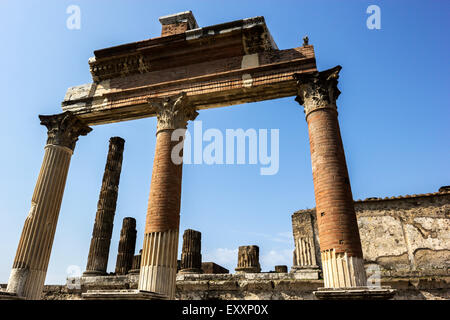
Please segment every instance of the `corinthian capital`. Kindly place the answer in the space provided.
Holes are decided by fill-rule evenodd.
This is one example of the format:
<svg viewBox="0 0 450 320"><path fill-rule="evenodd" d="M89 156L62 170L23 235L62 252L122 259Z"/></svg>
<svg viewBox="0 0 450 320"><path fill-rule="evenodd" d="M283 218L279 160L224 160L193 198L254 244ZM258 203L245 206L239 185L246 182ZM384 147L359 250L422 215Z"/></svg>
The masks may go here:
<svg viewBox="0 0 450 320"><path fill-rule="evenodd" d="M92 129L70 111L65 112L60 114L52 115L44 116L46 115L38 115L41 121L41 125L45 125L48 130L47 134L48 134L47 144L51 144L56 145L63 146L74 150L76 141L80 135L87 135Z"/></svg>
<svg viewBox="0 0 450 320"><path fill-rule="evenodd" d="M298 90L298 94L295 100L300 104L304 106L304 111L307 117L312 112L318 109L329 108L336 110L336 101L340 93L339 89L337 88L339 73L342 68L340 65L335 67L321 72L316 72L308 74L294 74L294 78L297 80Z"/></svg>
<svg viewBox="0 0 450 320"><path fill-rule="evenodd" d="M157 132L163 130L172 129L187 128L187 120L193 120L197 117L198 113L193 105L188 100L187 93L183 92L176 95L163 98L157 98L149 99L148 102L156 111L157 119Z"/></svg>

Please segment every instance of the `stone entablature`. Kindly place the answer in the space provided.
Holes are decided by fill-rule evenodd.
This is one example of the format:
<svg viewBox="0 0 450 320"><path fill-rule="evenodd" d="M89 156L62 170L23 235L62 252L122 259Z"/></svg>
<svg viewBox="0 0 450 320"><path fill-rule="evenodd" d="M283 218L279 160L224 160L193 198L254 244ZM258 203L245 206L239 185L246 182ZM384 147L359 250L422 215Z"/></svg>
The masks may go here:
<svg viewBox="0 0 450 320"><path fill-rule="evenodd" d="M69 88L62 104L62 108L76 113L89 124L101 124L155 116L157 110L148 107L147 100L186 92L196 109L205 109L297 95L296 83L293 74L317 72L313 45L307 45L285 50L279 50L272 38L263 17L254 17L206 27L191 29L184 32L131 43L94 51L95 56L89 60L93 83Z"/></svg>
<svg viewBox="0 0 450 320"><path fill-rule="evenodd" d="M366 269L374 269L380 266L381 276L405 276L448 275L450 264L450 191L443 188L441 192L385 198L372 198L354 201L360 233ZM315 209L297 211L292 217L294 240L301 236L299 225L301 214L315 214Z"/></svg>

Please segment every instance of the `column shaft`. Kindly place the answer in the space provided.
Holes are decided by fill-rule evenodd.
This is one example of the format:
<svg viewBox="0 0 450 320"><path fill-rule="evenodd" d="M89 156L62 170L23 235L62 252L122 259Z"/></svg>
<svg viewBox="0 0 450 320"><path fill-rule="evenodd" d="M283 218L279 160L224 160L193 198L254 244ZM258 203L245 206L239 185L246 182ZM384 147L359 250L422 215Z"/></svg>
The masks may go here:
<svg viewBox="0 0 450 320"><path fill-rule="evenodd" d="M32 198L31 203L31 208L25 222L8 284L7 291L16 293L20 296L26 297L30 299L39 299L41 295L44 283L57 223L72 152L73 151L65 147L50 145L45 146L45 153L42 165Z"/></svg>
<svg viewBox="0 0 450 320"><path fill-rule="evenodd" d="M183 245L181 257L181 268L180 273L202 273L202 267L201 244L201 233L195 230L187 229L183 235Z"/></svg>
<svg viewBox="0 0 450 320"><path fill-rule="evenodd" d="M151 291L165 295L172 300L175 295L175 284L177 268L177 259L179 228L182 172L182 157L176 161L171 157L174 146L182 142L172 140L172 133L177 129L186 130L187 120L194 120L198 114L189 102L185 93L174 96L160 99L149 99L149 104L157 113L157 135L156 144L147 214L141 262L140 276L138 290ZM180 138L184 139L184 134Z"/></svg>
<svg viewBox="0 0 450 320"><path fill-rule="evenodd" d="M172 142L171 139L172 130L158 132L157 138L151 185L146 222L140 274L139 289L149 291L165 294L170 297L174 297L175 291L175 283L177 268L177 260L179 228L179 218L181 194L182 166L173 163L171 159L171 153L172 147L178 142Z"/></svg>
<svg viewBox="0 0 450 320"><path fill-rule="evenodd" d="M136 240L137 231L136 230L136 219L129 217L123 219L123 223L120 238L117 258L115 272L118 275L125 275L131 270L134 256Z"/></svg>
<svg viewBox="0 0 450 320"><path fill-rule="evenodd" d="M84 276L97 275L106 275L108 261L116 207L123 156L124 144L125 141L119 137L111 137L109 145L109 149L107 157L97 209L88 258L86 269Z"/></svg>
<svg viewBox="0 0 450 320"><path fill-rule="evenodd" d="M45 280L62 200L72 154L79 135L85 135L92 130L70 112L49 116L39 116L42 124L48 128L48 137L42 164L31 201L31 208L25 221L6 291L28 299L40 299Z"/></svg>
<svg viewBox="0 0 450 320"><path fill-rule="evenodd" d="M308 124L317 218L322 262L325 282L325 287L332 288L365 286L366 282L361 244L347 168L337 115L336 100L340 93L337 87L337 81L341 67L339 66L326 71L309 75L300 74L296 76L299 86L299 94L296 100L305 107L306 120Z"/></svg>

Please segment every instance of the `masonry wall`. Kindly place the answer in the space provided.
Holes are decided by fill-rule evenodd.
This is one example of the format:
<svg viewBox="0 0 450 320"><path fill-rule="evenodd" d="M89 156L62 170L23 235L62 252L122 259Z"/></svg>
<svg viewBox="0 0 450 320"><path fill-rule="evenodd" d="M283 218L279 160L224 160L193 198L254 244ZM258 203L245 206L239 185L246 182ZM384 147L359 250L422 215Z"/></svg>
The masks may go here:
<svg viewBox="0 0 450 320"><path fill-rule="evenodd" d="M384 199L372 198L361 201L355 201L355 206L366 268L374 270L379 267L382 275L391 277L439 275L448 275L450 264L450 191L443 191L437 193ZM301 229L299 215L304 214L315 214L315 209L310 210L300 210L292 215L294 239L299 238ZM317 232L317 224L314 227Z"/></svg>
<svg viewBox="0 0 450 320"><path fill-rule="evenodd" d="M240 275L230 274L207 274L177 275L176 300L183 300L266 300L315 300L313 293L319 287L323 287L323 280L307 280L301 279L301 275L293 273L286 274L268 273L261 273L257 274L244 274ZM450 277L436 276L438 277L408 278L383 278L380 284L390 286L398 291L393 300L435 300L450 299ZM77 279L81 282L79 287L69 287L65 285L46 285L44 289L43 300L82 300L81 294L87 290L132 289L137 289L138 275L127 275L125 276L103 276Z"/></svg>

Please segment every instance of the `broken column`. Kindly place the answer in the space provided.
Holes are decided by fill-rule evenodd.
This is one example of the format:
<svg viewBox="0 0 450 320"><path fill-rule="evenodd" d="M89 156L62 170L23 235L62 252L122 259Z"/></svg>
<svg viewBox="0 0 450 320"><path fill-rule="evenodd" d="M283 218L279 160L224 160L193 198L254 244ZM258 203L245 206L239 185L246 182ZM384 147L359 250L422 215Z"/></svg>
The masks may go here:
<svg viewBox="0 0 450 320"><path fill-rule="evenodd" d="M106 275L107 266L115 212L123 157L124 144L125 140L119 137L111 137L109 147L98 204L87 263L86 270L82 276L91 276Z"/></svg>
<svg viewBox="0 0 450 320"><path fill-rule="evenodd" d="M7 291L25 299L40 299L42 292L46 275L63 195L70 162L78 136L88 134L92 129L85 125L84 122L70 112L49 116L39 116L42 125L46 126L48 130L48 137L43 161L31 201L31 208L26 218L8 283Z"/></svg>
<svg viewBox="0 0 450 320"><path fill-rule="evenodd" d="M275 268L275 273L287 273L288 271L288 269L286 265L276 265Z"/></svg>
<svg viewBox="0 0 450 320"><path fill-rule="evenodd" d="M129 217L124 218L121 231L115 270L116 275L123 275L127 274L130 269L131 271L134 256L136 240L137 231L136 230L136 219Z"/></svg>
<svg viewBox="0 0 450 320"><path fill-rule="evenodd" d="M261 270L259 260L259 247L255 245L251 245L249 246L240 246L238 252L238 266L234 269L238 273L259 273Z"/></svg>
<svg viewBox="0 0 450 320"><path fill-rule="evenodd" d="M142 248L137 255L134 255L131 269L129 272L129 274L135 274L139 275L140 271L141 260L142 252Z"/></svg>
<svg viewBox="0 0 450 320"><path fill-rule="evenodd" d="M296 99L304 108L309 134L314 187L322 264L325 288L344 288L366 286L366 277L359 233L345 157L339 126L336 100L341 92L337 88L339 73L342 67L338 66L322 72L315 72L311 74L295 74L298 85L298 95ZM308 256L300 253L298 259L307 259L306 263L315 263L312 259L308 260ZM298 246L308 245L309 241L301 241Z"/></svg>
<svg viewBox="0 0 450 320"><path fill-rule="evenodd" d="M149 291L164 295L170 299L175 297L175 284L177 268L177 259L180 213L182 170L182 149L173 149L182 146L188 120L194 120L198 114L185 93L182 93L171 97L150 99L148 103L150 108L154 109L157 116L157 122L156 145L145 229L140 276L138 290Z"/></svg>
<svg viewBox="0 0 450 320"><path fill-rule="evenodd" d="M186 229L183 235L183 244L181 258L181 268L180 273L202 273L201 240L201 232L190 229Z"/></svg>
<svg viewBox="0 0 450 320"><path fill-rule="evenodd" d="M318 279L320 270L318 260L319 260L317 254L319 254L316 249L316 236L314 230L314 224L315 220L313 211L306 211L299 216L295 221L294 239L295 247L293 254L293 265L291 269L291 272L302 273L304 278L311 279Z"/></svg>

